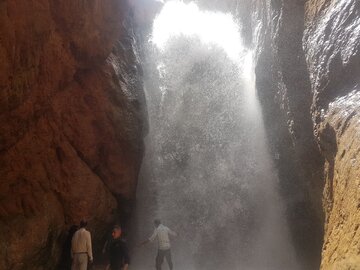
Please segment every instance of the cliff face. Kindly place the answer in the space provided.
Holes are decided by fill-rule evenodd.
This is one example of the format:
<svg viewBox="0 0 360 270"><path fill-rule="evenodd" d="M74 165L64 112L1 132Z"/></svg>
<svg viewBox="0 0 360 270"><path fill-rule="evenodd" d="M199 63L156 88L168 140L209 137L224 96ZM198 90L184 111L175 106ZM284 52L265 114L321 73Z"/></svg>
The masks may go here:
<svg viewBox="0 0 360 270"><path fill-rule="evenodd" d="M313 99L311 112L315 129L315 135L322 153L325 158L324 169L324 176L325 184L323 202L325 217L325 233L322 257L322 269L360 269L360 167L358 157L360 149L360 139L359 135L360 127L360 87L360 2L355 0L323 1L309 1L306 5L306 29L303 41L312 88Z"/></svg>
<svg viewBox="0 0 360 270"><path fill-rule="evenodd" d="M81 1L77 0L40 0L36 1L10 0L0 2L0 179L0 269L49 269L56 263L63 234L71 224L78 223L81 218L88 219L96 242L108 224L112 222L118 206L123 211L127 202L134 198L137 176L143 152L142 138L146 130L143 93L139 61L136 54L136 45L126 1L110 0Z"/></svg>
<svg viewBox="0 0 360 270"><path fill-rule="evenodd" d="M287 203L287 215L290 228L299 259L303 264L303 269L318 269L322 240L322 207L321 203L323 184L322 168L323 164L323 159L318 149L313 133L313 127L310 110L312 101L310 80L308 75L304 52L302 48L302 42L304 27L304 4L299 1L258 1L252 3L253 15L251 24L253 29L253 42L256 53L256 82L259 98L262 105L265 125L267 130L269 142L273 156L277 158L276 162L279 173L281 192Z"/></svg>
<svg viewBox="0 0 360 270"><path fill-rule="evenodd" d="M278 167L284 196L289 202L288 215L296 246L303 261L310 261L309 269L316 269L323 235L321 269L358 269L360 257L359 228L360 221L359 168L357 157L359 150L359 106L360 32L360 3L355 0L332 1L328 0L288 1L278 0L274 1L252 1L252 17L249 23L252 29L253 43L256 48L256 68L258 93L263 107L265 122L274 154L279 154Z"/></svg>
<svg viewBox="0 0 360 270"><path fill-rule="evenodd" d="M126 0L95 0L91 1L71 0L3 0L0 4L0 269L50 269L56 262L64 232L72 224L83 218L88 219L96 242L108 224L112 222L117 208L126 213L127 202L134 198L137 176L143 151L142 138L146 131L146 117L140 67L128 4ZM317 269L321 261L321 269L357 269L360 264L360 177L359 155L360 103L360 2L356 0L245 0L211 1L199 0L205 7L232 12L241 19L246 44L254 47L256 59L257 88L262 107L272 154L277 160L282 194L288 203L287 216L300 260L304 262L304 269ZM138 23L148 25L159 6L154 6L148 18L146 8L136 15ZM143 7L144 0L135 3Z"/></svg>
<svg viewBox="0 0 360 270"><path fill-rule="evenodd" d="M359 152L359 127L360 95L358 87L360 78L360 2L355 0L196 0L203 8L233 13L240 21L245 44L255 50L257 89L263 112L269 143L278 168L281 192L287 203L287 216L299 259L305 269L325 269L359 269L360 261L360 221L359 168L357 156Z"/></svg>

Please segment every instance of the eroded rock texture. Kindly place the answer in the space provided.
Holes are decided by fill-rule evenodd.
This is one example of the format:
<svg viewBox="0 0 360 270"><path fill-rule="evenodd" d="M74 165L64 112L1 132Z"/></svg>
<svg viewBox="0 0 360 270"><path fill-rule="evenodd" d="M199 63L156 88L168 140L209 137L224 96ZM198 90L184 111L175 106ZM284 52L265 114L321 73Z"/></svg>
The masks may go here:
<svg viewBox="0 0 360 270"><path fill-rule="evenodd" d="M240 20L245 43L255 50L257 88L262 108L271 150L278 167L282 194L288 204L287 215L299 259L304 269L323 269L329 270L360 269L360 175L358 161L360 138L359 121L360 105L359 101L360 59L360 2L356 0L215 0L197 0L203 7L232 13Z"/></svg>
<svg viewBox="0 0 360 270"><path fill-rule="evenodd" d="M124 209L126 202L134 198L137 176L143 152L142 137L146 130L143 91L140 79L141 71L136 52L136 45L127 3L119 0L96 0L92 1L70 0L39 0L35 1L17 0L0 1L0 218L0 269L52 269L59 257L59 250L63 233L72 223L78 223L81 218L87 218L96 242L108 224L112 222L117 208Z"/></svg>
<svg viewBox="0 0 360 270"><path fill-rule="evenodd" d="M307 69L305 54L302 47L302 42L304 27L304 1L253 1L252 6L253 12L252 19L250 24L253 30L253 38L252 42L255 47L256 63L256 81L259 98L262 105L264 118L272 153L278 167L281 192L287 204L287 214L289 226L291 230L299 261L304 269L318 269L322 242L322 227L323 223L321 202L323 186L323 158L319 150L313 134L313 125L310 111L312 102L311 84Z"/></svg>
<svg viewBox="0 0 360 270"><path fill-rule="evenodd" d="M325 0L291 1L277 0L273 1L251 1L252 17L249 25L252 29L252 43L256 49L256 59L257 89L263 107L265 120L270 141L274 154L278 154L278 164L283 194L290 204L288 210L289 222L293 232L294 242L298 248L300 260L310 263L304 269L317 269L321 239L321 223L324 226L321 269L360 269L360 218L359 172L358 157L360 140L359 133L359 119L360 105L359 101L360 41L360 2L355 0L341 0L337 1Z"/></svg>
<svg viewBox="0 0 360 270"><path fill-rule="evenodd" d="M323 1L316 0L307 2L306 9L306 29L304 37L304 45L312 88L313 101L312 106L312 116L315 128L315 134L322 153L325 158L324 174L325 184L324 192L325 232L321 269L360 269L360 167L359 163L360 141L360 97L359 85L360 76L360 2L355 0Z"/></svg>

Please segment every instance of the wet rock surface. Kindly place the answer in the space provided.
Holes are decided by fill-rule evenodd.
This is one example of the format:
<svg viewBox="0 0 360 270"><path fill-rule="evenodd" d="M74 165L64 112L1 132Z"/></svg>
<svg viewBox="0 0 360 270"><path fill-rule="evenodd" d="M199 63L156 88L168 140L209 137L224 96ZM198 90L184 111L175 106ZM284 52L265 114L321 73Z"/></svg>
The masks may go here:
<svg viewBox="0 0 360 270"><path fill-rule="evenodd" d="M360 181L360 173L359 158L360 146L359 142L360 122L359 110L360 98L359 91L355 90L347 95L338 98L330 104L324 121L320 123L319 132L319 138L320 146L326 156L325 169L324 209L326 214L325 225L325 234L322 258L322 269L359 269L360 265L360 256L359 252L360 242L360 232L359 228L360 220L360 197L359 193Z"/></svg>
<svg viewBox="0 0 360 270"><path fill-rule="evenodd" d="M252 29L252 44L256 47L257 67L257 84L258 94L262 105L269 138L273 146L273 153L277 159L283 193L290 203L288 211L290 224L293 231L295 243L298 247L300 259L312 262L304 269L318 269L321 256L321 269L359 269L360 248L359 239L359 174L357 157L359 152L359 124L358 114L360 110L358 95L359 88L360 10L360 3L354 0L334 1L327 0L293 1L279 1L251 1L252 15L250 25ZM320 235L324 235L323 244ZM322 255L317 251L322 248Z"/></svg>
<svg viewBox="0 0 360 270"><path fill-rule="evenodd" d="M304 27L304 4L300 1L257 1L253 6L253 18L251 24L253 28L253 42L256 52L256 61L257 91L263 110L264 119L270 144L272 148L272 154L276 162L279 173L281 193L287 202L287 212L288 222L291 229L299 260L302 264L303 269L318 269L322 242L322 204L321 200L323 187L323 158L317 146L313 133L313 125L310 111L312 102L311 85L307 69L305 54L302 47L302 42Z"/></svg>
<svg viewBox="0 0 360 270"><path fill-rule="evenodd" d="M262 104L265 123L273 154L277 162L283 195L289 203L288 210L288 218L300 260L310 262L304 269L318 269L321 263L321 269L359 269L360 262L359 222L359 173L357 161L359 143L358 116L360 109L358 97L360 62L360 2L355 0L346 0L334 1L330 0L286 1L282 0L268 1L216 1L199 1L205 7L221 9L232 13L240 18L245 41L256 50L256 67L258 95ZM243 12L244 7L248 13Z"/></svg>
<svg viewBox="0 0 360 270"><path fill-rule="evenodd" d="M123 210L134 197L138 172L143 152L142 136L146 131L146 116L143 110L145 105L142 86L140 65L136 53L136 43L126 2L110 0L100 1L23 1L17 0L0 2L0 90L0 239L0 269L52 269L57 262L64 234L70 226L83 218L88 219L95 243L103 236L103 232L110 223L114 221L118 209Z"/></svg>
<svg viewBox="0 0 360 270"><path fill-rule="evenodd" d="M56 264L64 233L70 225L82 218L89 218L90 230L98 237L113 220L117 208L124 209L134 197L137 175L143 151L142 138L146 130L145 106L141 82L141 71L136 52L136 43L126 3L120 0L71 1L45 0L30 1L18 0L0 1L0 254L0 269L50 269ZM267 133L279 174L282 194L288 203L287 215L300 261L304 261L304 269L330 269L358 269L360 264L360 239L359 152L359 131L360 3L356 0L284 0L200 1L203 7L231 12L240 18L246 43L255 48L258 96L262 105ZM151 19L147 18L139 24L147 24ZM157 4L151 16L159 9ZM141 12L136 19L144 18Z"/></svg>
<svg viewBox="0 0 360 270"><path fill-rule="evenodd" d="M360 269L360 216L359 171L358 158L360 141L359 132L359 125L360 101L359 97L360 45L360 3L356 1L309 1L306 6L306 29L304 37L304 45L312 88L313 101L312 106L312 117L315 129L314 133L322 153L325 158L324 169L324 176L325 184L323 201L325 216L325 233L321 269Z"/></svg>

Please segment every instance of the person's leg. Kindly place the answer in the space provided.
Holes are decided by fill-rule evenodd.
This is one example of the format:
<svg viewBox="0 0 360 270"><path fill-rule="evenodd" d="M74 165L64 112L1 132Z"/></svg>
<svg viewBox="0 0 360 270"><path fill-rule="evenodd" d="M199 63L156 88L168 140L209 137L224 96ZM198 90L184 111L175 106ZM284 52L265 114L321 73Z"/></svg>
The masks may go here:
<svg viewBox="0 0 360 270"><path fill-rule="evenodd" d="M88 255L86 254L80 254L79 257L79 270L87 270L88 260Z"/></svg>
<svg viewBox="0 0 360 270"><path fill-rule="evenodd" d="M161 268L164 258L165 254L163 250L158 250L158 253L156 259L156 270L161 270Z"/></svg>
<svg viewBox="0 0 360 270"><path fill-rule="evenodd" d="M78 263L78 259L77 254L74 254L72 260L71 270L78 270L78 265L77 267Z"/></svg>
<svg viewBox="0 0 360 270"><path fill-rule="evenodd" d="M173 268L172 258L171 254L171 250L170 249L166 251L166 256L165 254L167 262L169 266L169 269L172 270Z"/></svg>

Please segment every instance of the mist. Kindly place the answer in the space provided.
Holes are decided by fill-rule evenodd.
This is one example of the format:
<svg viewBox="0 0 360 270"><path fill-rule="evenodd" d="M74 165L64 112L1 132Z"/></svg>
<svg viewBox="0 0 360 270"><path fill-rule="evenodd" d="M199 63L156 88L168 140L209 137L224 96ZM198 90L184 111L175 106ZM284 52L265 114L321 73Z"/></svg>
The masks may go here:
<svg viewBox="0 0 360 270"><path fill-rule="evenodd" d="M194 3L187 4L174 1L168 2L155 20L151 37L145 47L144 60L145 84L149 115L150 130L146 140L146 152L140 175L135 216L135 242L148 238L153 230L152 220L158 218L180 235L172 240L174 268L180 270L224 269L231 270L299 269L284 213L285 205L279 194L277 172L272 161L274 157L270 156L264 128L261 109L256 94L252 50L243 45L240 33L241 26L228 14L201 11ZM156 249L156 244L133 251L133 267L138 270L153 268ZM214 25L227 30L220 35ZM186 26L182 27L184 17L188 18ZM174 10L178 16L172 16Z"/></svg>

